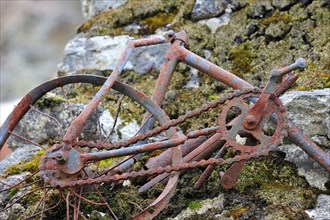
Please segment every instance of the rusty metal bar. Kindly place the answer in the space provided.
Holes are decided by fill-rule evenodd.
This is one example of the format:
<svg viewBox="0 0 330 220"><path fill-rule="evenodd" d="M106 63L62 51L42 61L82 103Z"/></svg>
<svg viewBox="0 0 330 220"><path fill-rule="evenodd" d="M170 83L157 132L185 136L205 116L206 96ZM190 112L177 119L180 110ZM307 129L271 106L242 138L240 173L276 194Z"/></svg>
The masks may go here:
<svg viewBox="0 0 330 220"><path fill-rule="evenodd" d="M222 68L199 56L183 47L179 47L177 48L179 55L180 53L180 60L207 75L235 89L239 89L240 90L252 88L253 86L247 82L237 76Z"/></svg>
<svg viewBox="0 0 330 220"><path fill-rule="evenodd" d="M168 149L162 153L158 156L150 158L147 162L145 166L148 169L154 168L159 166L164 167L171 164L172 162L172 154L171 149ZM196 138L192 139L188 139L185 143L180 146L182 150L182 155L185 156L192 151L197 147L203 143L207 138L204 136L203 136Z"/></svg>
<svg viewBox="0 0 330 220"><path fill-rule="evenodd" d="M187 140L187 136L183 136L181 137L172 139L164 141L151 143L149 144L138 145L130 147L111 150L99 152L90 153L82 155L83 157L90 158L87 160L99 161L97 160L102 160L115 157L125 156L135 154L157 150L169 148L176 146L177 146L183 143Z"/></svg>
<svg viewBox="0 0 330 220"><path fill-rule="evenodd" d="M192 52L188 50L183 47L178 47L179 52L180 56L179 55L180 60L197 69L203 73L208 75L213 78L219 81L224 83L232 88L241 90L254 88L253 86L249 83L231 73L212 63L206 60ZM318 163L327 170L329 171L330 159L324 151L320 148L311 140L300 131L293 122L289 121L289 137L292 139L293 143L300 147ZM285 73L293 68L287 68L287 70L283 71Z"/></svg>
<svg viewBox="0 0 330 220"><path fill-rule="evenodd" d="M103 98L109 91L119 76L130 56L134 48L132 44L129 44L126 48L122 55L120 60L119 61L111 74L107 79L100 89L89 103L85 106L83 110L74 121L72 121L63 139L63 142L71 146L79 135L88 118L90 117Z"/></svg>
<svg viewBox="0 0 330 220"><path fill-rule="evenodd" d="M164 38L166 37L160 36L158 37L149 38L135 39L130 42L130 44L134 47L139 47L152 45L166 43L167 41L168 40Z"/></svg>
<svg viewBox="0 0 330 220"><path fill-rule="evenodd" d="M298 78L298 75L294 73L295 74L290 74L286 75L282 82L276 90L274 94L278 97L288 90L295 82Z"/></svg>
<svg viewBox="0 0 330 220"><path fill-rule="evenodd" d="M289 130L288 134L290 139L298 146L302 149L314 160L318 163L329 172L330 172L330 159L329 155L328 155L309 138L305 135L304 135L302 131L293 124L293 122L289 121Z"/></svg>
<svg viewBox="0 0 330 220"><path fill-rule="evenodd" d="M156 44L165 43L166 39L163 37L157 37L153 38L147 38L134 40L130 41L113 71L99 90L90 102L86 105L84 109L78 116L70 125L62 141L67 144L72 145L75 140L79 135L88 118L90 117L95 109L102 100L103 98L109 91L119 76L131 55L132 51L136 47L146 46Z"/></svg>
<svg viewBox="0 0 330 220"><path fill-rule="evenodd" d="M221 139L222 135L223 134L217 133L216 133L199 146L194 150L188 154L182 159L182 163L193 161L197 161L203 159L209 155L213 152L222 147L225 142L225 141ZM139 192L143 192L149 189L155 185L156 184L160 182L166 181L169 178L170 174L166 173L159 175L145 184L139 188Z"/></svg>

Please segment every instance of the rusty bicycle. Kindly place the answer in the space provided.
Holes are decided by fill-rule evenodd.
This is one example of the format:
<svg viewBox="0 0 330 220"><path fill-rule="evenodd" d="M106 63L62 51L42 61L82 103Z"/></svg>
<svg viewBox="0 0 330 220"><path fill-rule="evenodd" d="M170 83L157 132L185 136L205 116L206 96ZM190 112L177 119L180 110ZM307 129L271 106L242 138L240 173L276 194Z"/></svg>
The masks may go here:
<svg viewBox="0 0 330 220"><path fill-rule="evenodd" d="M80 208L83 202L95 206L103 206L112 218L152 219L164 209L175 192L180 175L185 171L198 167L206 168L195 183L194 188L201 188L216 166L229 165L228 169L221 176L220 185L227 190L233 188L247 160L267 155L283 143L283 138L288 137L330 173L330 159L326 153L300 131L286 116L286 109L278 98L282 94L298 79L297 75L291 71L306 68L306 62L301 58L294 63L284 68L276 68L271 71L269 81L264 89L257 88L235 75L197 55L185 48L188 40L187 32L182 31L178 33L169 30L166 36L131 40L112 73L107 78L93 75L77 75L62 77L49 81L34 89L22 99L0 129L0 150L6 142L19 140L44 149L44 154L41 158L39 166L28 172L24 178L10 183L0 180L0 192L9 194L14 189L21 192L14 196L0 211L4 212L17 203L33 195L39 198L34 207L26 217L32 219L38 216L42 218L56 208L64 206L67 218L86 219ZM175 69L179 62L185 63L214 79L233 88L234 92L212 101L175 119L170 119L161 107ZM170 47L165 56L166 61L161 69L151 98L140 91L120 82L120 75L134 48L169 42ZM122 189L128 180L139 182L138 192L144 192L162 182L165 186L154 201L150 201L142 207L133 201L127 201L127 205L131 206L129 214L118 214L112 207L111 198L104 196L105 192L110 191L115 193L118 188ZM121 113L124 97L129 99L125 105L139 105L139 114L144 115L140 121L140 125L133 135L125 139L112 138ZM182 132L178 126L211 110L216 111L215 125L196 130ZM117 108L112 106L114 115L112 127L106 132L102 128L98 115L106 106L107 101L117 102ZM30 123L31 117L24 121L30 111L50 120L44 128L55 127L50 130L39 131L38 125L28 129L20 128L20 123ZM43 109L45 105L56 108L47 99L54 94L63 96L58 102L65 105L65 110L62 114ZM32 140L36 133L49 133L46 139ZM45 123L39 117L38 124ZM79 94L83 94L83 98L77 98ZM93 86L101 86L99 89Z"/></svg>

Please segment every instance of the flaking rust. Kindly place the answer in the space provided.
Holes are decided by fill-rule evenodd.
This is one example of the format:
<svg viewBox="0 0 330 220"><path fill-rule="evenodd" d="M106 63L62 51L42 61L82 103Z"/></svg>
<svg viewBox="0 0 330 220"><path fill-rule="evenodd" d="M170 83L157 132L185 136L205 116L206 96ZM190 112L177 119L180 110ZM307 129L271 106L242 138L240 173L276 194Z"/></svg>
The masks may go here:
<svg viewBox="0 0 330 220"><path fill-rule="evenodd" d="M70 218L70 205L74 211L74 219L78 219L81 199L91 204L106 206L113 218L117 219L109 205L99 191L99 186L105 184L115 186L126 180L133 180L138 178L146 180L143 185L139 187L139 192L144 192L159 183L165 184L164 190L149 206L143 209L137 204L132 203L139 208L140 212L131 217L135 219L151 219L158 215L166 206L174 194L180 175L189 170L201 167L206 168L193 187L196 189L202 187L216 166L229 165L228 169L221 175L220 185L227 190L233 188L247 160L267 155L283 143L283 138L287 136L330 173L330 159L325 152L307 137L287 118L285 106L281 103L278 97L286 91L299 77L291 71L306 68L306 62L301 58L287 67L274 69L271 73L269 82L263 90L254 87L242 79L195 54L184 47L188 40L186 32L182 31L178 33L171 31L164 37L159 37L134 40L130 41L122 56L111 75L107 79L93 76L80 76L61 78L47 82L33 90L22 100L0 129L0 145L3 145L19 121L35 102L48 91L54 88L63 86L69 82L92 82L97 85L103 85L100 89L80 114L71 124L63 138L63 142L55 145L48 149L41 161L39 169L45 186L59 189L67 205L67 218ZM114 143L102 141L76 140L86 122L111 88L117 90L133 99L147 110L138 133L128 140L121 140ZM162 103L171 81L174 70L179 62L183 62L220 82L236 89L233 93L227 94L217 100L212 101L175 119L171 120L161 108ZM163 66L158 77L154 91L151 98L139 91L117 81L134 48L148 45L170 43L171 45L165 56L166 62ZM205 128L183 134L177 131L177 127L189 119L193 120L212 109L218 111L217 126ZM89 163L97 164L100 160L124 157L119 163L100 173L96 172L92 173L89 169ZM99 203L88 200L82 196L84 186L93 187L103 201ZM149 153L162 150L161 154L150 158L140 170L133 170L133 164ZM166 139L150 142L151 138L156 138L164 132ZM70 202L70 195L75 195L74 204ZM155 121L159 122L160 126L154 127ZM1 212L9 208L14 204L10 204ZM65 198L63 194L64 190L68 191ZM41 218L45 211L43 207Z"/></svg>

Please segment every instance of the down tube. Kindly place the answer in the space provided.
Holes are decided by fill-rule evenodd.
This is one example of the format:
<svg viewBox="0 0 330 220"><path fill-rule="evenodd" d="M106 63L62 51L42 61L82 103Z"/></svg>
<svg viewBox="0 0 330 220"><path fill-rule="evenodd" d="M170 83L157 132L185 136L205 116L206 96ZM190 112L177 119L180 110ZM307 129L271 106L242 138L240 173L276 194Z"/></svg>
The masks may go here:
<svg viewBox="0 0 330 220"><path fill-rule="evenodd" d="M188 50L182 47L179 47L181 61L186 63L194 68L198 69L200 71L205 74L235 89L240 89L238 90L254 88L253 86L247 82L233 74L214 64L208 61ZM298 146L301 148L311 157L324 168L330 173L330 157L319 147L307 137L290 121L289 124L289 131L288 131L290 139Z"/></svg>

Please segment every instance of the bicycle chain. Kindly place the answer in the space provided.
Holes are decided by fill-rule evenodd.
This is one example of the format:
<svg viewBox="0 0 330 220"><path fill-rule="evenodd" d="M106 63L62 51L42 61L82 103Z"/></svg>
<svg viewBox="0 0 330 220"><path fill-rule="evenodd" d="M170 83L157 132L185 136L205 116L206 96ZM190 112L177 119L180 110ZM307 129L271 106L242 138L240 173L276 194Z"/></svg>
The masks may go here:
<svg viewBox="0 0 330 220"><path fill-rule="evenodd" d="M275 151L277 145L272 145L265 149L250 154L238 155L232 158L225 159L221 158L216 159L212 158L205 160L195 161L183 163L175 165L170 165L163 167L154 168L146 170L127 172L121 174L109 175L99 177L92 179L92 178L76 180L72 181L65 181L57 180L55 184L52 181L51 184L54 188L58 186L62 188L66 187L70 187L88 185L106 183L113 183L125 180L148 176L159 175L163 173L179 172L179 171L191 169L199 167L204 167L210 165L217 165L232 164L232 163L259 157L262 156L267 156L270 152Z"/></svg>
<svg viewBox="0 0 330 220"><path fill-rule="evenodd" d="M164 173L178 172L184 170L211 165L220 165L229 164L262 156L267 156L270 152L275 150L278 145L271 145L266 148L249 154L237 155L232 158L225 159L221 158L216 159L212 158L205 160L196 161L183 163L175 165L169 165L165 167L161 167L138 171L127 172L120 174L100 176L101 177L66 181L61 181L51 182L51 185L62 187L70 187L105 183L103 182L111 183L140 177L158 175ZM249 90L242 91L236 91L233 93L228 94L218 100L203 105L199 108L185 114L176 119L172 120L164 125L156 128L145 133L136 136L130 139L112 144L105 145L111 149L121 147L125 147L152 136L159 134L159 133L179 124L190 118L197 116L208 110L226 102L226 101L245 94L251 93L257 93L261 91L257 88ZM87 142L89 147L95 147L103 149L104 145L98 145L97 143Z"/></svg>
<svg viewBox="0 0 330 220"><path fill-rule="evenodd" d="M260 93L261 91L260 89L255 87L255 88L242 91L238 90L234 91L233 93L229 93L217 100L212 101L206 104L204 104L199 108L188 112L184 115L180 116L176 119L174 119L163 125L146 132L147 133L137 135L128 140L120 141L113 144L109 143L96 143L92 141L79 141L75 144L81 147L85 147L101 149L117 149L121 147L126 147L130 145L146 139L153 136L158 134L168 129L184 122L188 119L198 116L203 113L209 110L209 109L217 107L219 105L223 104L227 101L245 94L251 93Z"/></svg>

